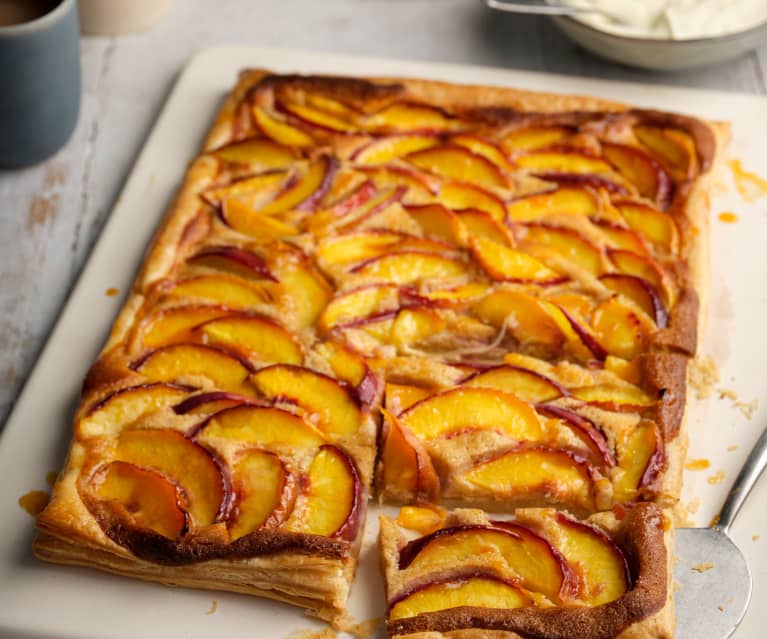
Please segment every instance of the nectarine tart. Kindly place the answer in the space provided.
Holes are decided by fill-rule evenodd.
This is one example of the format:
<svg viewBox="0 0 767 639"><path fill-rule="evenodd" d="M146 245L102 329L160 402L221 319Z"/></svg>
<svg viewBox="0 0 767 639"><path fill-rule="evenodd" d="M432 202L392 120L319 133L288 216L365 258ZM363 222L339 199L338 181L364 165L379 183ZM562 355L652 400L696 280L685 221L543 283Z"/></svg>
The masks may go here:
<svg viewBox="0 0 767 639"><path fill-rule="evenodd" d="M383 528L392 634L489 629L526 636L559 637L568 623L581 624L583 636L608 637L640 622L652 637L665 636L669 534L656 531L661 511L678 500L686 438L683 426L688 358L694 354L704 302L708 187L727 130L691 117L631 108L605 100L414 80L301 77L246 70L223 107L156 237L105 348L86 377L67 464L38 523L37 556L53 561L80 564L167 583L259 594L306 607L327 619L342 614L359 551L369 496L400 504L428 501L491 510L499 517L459 510L433 537L405 547L391 522ZM516 548L540 561L540 574L506 556Z"/></svg>

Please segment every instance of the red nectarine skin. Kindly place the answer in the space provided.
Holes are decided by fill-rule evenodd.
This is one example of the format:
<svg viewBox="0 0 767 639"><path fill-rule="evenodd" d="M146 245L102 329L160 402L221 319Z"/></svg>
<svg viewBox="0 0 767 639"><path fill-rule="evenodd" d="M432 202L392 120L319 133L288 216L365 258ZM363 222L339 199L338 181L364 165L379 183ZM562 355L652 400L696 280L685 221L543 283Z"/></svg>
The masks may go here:
<svg viewBox="0 0 767 639"><path fill-rule="evenodd" d="M445 536L451 535L458 531L475 530L496 530L492 527L478 524L476 525L464 524L440 529L428 535L414 539L401 548L399 552L399 561L398 565L400 570L406 569L427 544L433 540ZM500 531L516 539L522 539L517 533L504 529Z"/></svg>
<svg viewBox="0 0 767 639"><path fill-rule="evenodd" d="M349 514L344 524L330 537L352 541L356 538L358 530L365 517L366 511L366 502L363 485L356 464L349 454L342 449L338 447L330 445L324 445L320 449L332 448L345 463L354 479L356 489L354 495L354 500L349 512Z"/></svg>
<svg viewBox="0 0 767 639"><path fill-rule="evenodd" d="M651 315L659 329L667 328L669 319L668 311L659 293L651 283L639 276L613 273L603 275L599 278L607 283L610 288L610 282L615 282L618 286L621 281L630 282L642 289L649 299L653 311ZM619 293L621 289L617 289Z"/></svg>
<svg viewBox="0 0 767 639"><path fill-rule="evenodd" d="M341 135L353 135L355 132L353 123L348 123L349 128L341 128L346 125L340 121L336 124L330 124L331 120L325 121L321 119L322 112L318 112L318 118L312 118L311 113L313 109L310 107L298 107L278 99L275 104L276 110L286 115L291 122L300 126L330 134ZM338 119L334 116L330 116L335 120Z"/></svg>
<svg viewBox="0 0 767 639"><path fill-rule="evenodd" d="M203 405L223 401L230 402L234 405L249 404L249 405L259 403L252 398L224 391L216 391L199 394L190 397L173 407L174 412L179 415L183 415L191 412Z"/></svg>
<svg viewBox="0 0 767 639"><path fill-rule="evenodd" d="M535 174L535 176L548 181L556 183L561 186L585 186L597 189L604 189L611 193L622 195L629 195L629 191L622 185L599 176L590 174L563 173L561 172L553 172L542 174Z"/></svg>
<svg viewBox="0 0 767 639"><path fill-rule="evenodd" d="M191 344L196 348L205 349L221 353L238 361L247 371L251 373L255 370L252 364L246 359L237 353L221 347L201 344ZM129 368L136 371L140 371L141 366L151 357L156 353L167 347L159 347L143 355L139 358L130 363ZM182 346L185 344L172 344L168 347L178 346Z"/></svg>
<svg viewBox="0 0 767 639"><path fill-rule="evenodd" d="M516 589L519 586L511 580L503 578L487 570L473 568L471 569L460 569L452 570L450 575L424 583L420 583L405 589L395 597L388 601L388 609L390 610L396 604L418 591L431 586L448 583L457 583L466 582L473 578L477 578L486 579L510 586Z"/></svg>
<svg viewBox="0 0 767 639"><path fill-rule="evenodd" d="M583 328L577 320L563 307L559 305L559 308L567 319L573 329L583 343L591 352L598 361L604 361L608 354L607 352L591 334Z"/></svg>
<svg viewBox="0 0 767 639"><path fill-rule="evenodd" d="M330 209L336 217L342 217L346 215L369 200L376 192L375 184L369 178L365 182L358 187L350 194L340 201L330 205Z"/></svg>
<svg viewBox="0 0 767 639"><path fill-rule="evenodd" d="M604 532L595 526L585 522L577 520L562 512L557 512L555 518L558 524L572 527L592 535L602 540L607 546L611 548L623 567L626 586L626 590L630 590L633 586L631 572L626 557L622 551L610 537Z"/></svg>
<svg viewBox="0 0 767 639"><path fill-rule="evenodd" d="M295 207L298 210L309 212L315 211L330 188L334 176L339 167L339 162L335 157L323 156L323 161L325 164L325 174L319 187L308 197Z"/></svg>
<svg viewBox="0 0 767 639"><path fill-rule="evenodd" d="M257 276L274 282L278 282L277 278L270 272L263 258L250 251L232 246L216 246L203 249L188 259L189 263L203 262L209 258L216 258L227 261L230 261Z"/></svg>
<svg viewBox="0 0 767 639"><path fill-rule="evenodd" d="M111 399L122 394L139 389L162 387L183 391L191 393L198 389L191 386L172 383L154 382L121 388L107 395L89 407L85 415L90 415L103 406Z"/></svg>
<svg viewBox="0 0 767 639"><path fill-rule="evenodd" d="M590 420L570 410L558 406L543 404L539 404L534 407L538 413L562 420L575 429L578 434L582 435L590 449L594 452L603 465L609 468L616 465L615 455L608 445L605 437L601 430Z"/></svg>

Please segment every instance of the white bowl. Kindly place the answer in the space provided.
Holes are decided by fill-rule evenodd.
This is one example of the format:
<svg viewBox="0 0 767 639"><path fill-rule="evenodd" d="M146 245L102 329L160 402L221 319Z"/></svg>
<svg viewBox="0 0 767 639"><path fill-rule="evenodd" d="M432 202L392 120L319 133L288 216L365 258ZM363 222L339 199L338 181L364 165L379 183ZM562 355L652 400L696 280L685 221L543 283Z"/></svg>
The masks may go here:
<svg viewBox="0 0 767 639"><path fill-rule="evenodd" d="M644 38L612 34L588 25L572 17L560 16L552 16L554 23L566 36L586 49L604 58L631 66L654 70L671 71L706 66L734 58L755 48L767 40L767 20L747 30L725 35L684 40L677 40L654 38Z"/></svg>

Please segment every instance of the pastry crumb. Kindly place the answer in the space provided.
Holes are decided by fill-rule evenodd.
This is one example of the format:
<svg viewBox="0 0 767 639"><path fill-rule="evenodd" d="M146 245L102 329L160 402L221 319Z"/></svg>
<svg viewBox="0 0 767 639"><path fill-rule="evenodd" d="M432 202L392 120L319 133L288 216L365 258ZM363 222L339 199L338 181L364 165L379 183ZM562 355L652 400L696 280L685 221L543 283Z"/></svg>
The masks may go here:
<svg viewBox="0 0 767 639"><path fill-rule="evenodd" d="M672 588L674 593L676 593L682 590L683 586L680 582L679 582L675 580L674 579Z"/></svg>
<svg viewBox="0 0 767 639"><path fill-rule="evenodd" d="M701 503L699 498L694 498L687 504L686 508L689 513L693 514L697 513L700 507Z"/></svg>
<svg viewBox="0 0 767 639"><path fill-rule="evenodd" d="M381 618L374 617L361 622L351 627L348 632L359 639L368 639L374 635L381 623Z"/></svg>
<svg viewBox="0 0 767 639"><path fill-rule="evenodd" d="M693 471L705 470L709 468L711 464L709 460L704 458L699 459L692 459L688 461L685 465L685 469Z"/></svg>
<svg viewBox="0 0 767 639"><path fill-rule="evenodd" d="M733 452L738 449L739 446L736 444L734 445L728 446L727 451L729 452Z"/></svg>
<svg viewBox="0 0 767 639"><path fill-rule="evenodd" d="M695 391L697 399L705 399L711 395L714 389L714 385L718 382L720 378L718 368L712 357L708 355L700 355L691 361L689 368L689 384Z"/></svg>
<svg viewBox="0 0 767 639"><path fill-rule="evenodd" d="M761 537L762 536L758 534L754 534L753 536L752 534L752 541L754 542L759 541L759 540Z"/></svg>
<svg viewBox="0 0 767 639"><path fill-rule="evenodd" d="M206 611L205 615L212 615L216 613L218 606L218 602L216 598L212 599L212 600L210 608Z"/></svg>
<svg viewBox="0 0 767 639"><path fill-rule="evenodd" d="M105 290L105 295L108 297L115 297L119 295L120 294L120 290L118 288L114 287L110 287Z"/></svg>
<svg viewBox="0 0 767 639"><path fill-rule="evenodd" d="M697 571L695 572L701 573L705 572L713 568L714 564L710 562L702 562L704 563L697 564L692 566L692 570Z"/></svg>
<svg viewBox="0 0 767 639"><path fill-rule="evenodd" d="M707 478L707 482L712 485L715 485L723 482L726 477L725 471L719 470L717 472Z"/></svg>
<svg viewBox="0 0 767 639"><path fill-rule="evenodd" d="M337 633L331 626L320 630L299 629L290 633L285 639L337 639Z"/></svg>
<svg viewBox="0 0 767 639"><path fill-rule="evenodd" d="M733 403L734 407L741 411L742 414L749 420L751 420L754 414L758 409L759 405L759 400L755 399L748 402L740 400L737 394L734 390L723 388L716 389L720 399L730 399Z"/></svg>

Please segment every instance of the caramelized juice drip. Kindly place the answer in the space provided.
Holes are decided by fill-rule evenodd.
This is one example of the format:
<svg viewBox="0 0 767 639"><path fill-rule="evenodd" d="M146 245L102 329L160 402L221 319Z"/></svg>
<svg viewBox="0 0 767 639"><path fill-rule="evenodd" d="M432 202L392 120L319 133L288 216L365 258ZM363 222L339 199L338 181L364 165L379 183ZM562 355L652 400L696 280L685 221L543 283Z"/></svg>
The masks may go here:
<svg viewBox="0 0 767 639"><path fill-rule="evenodd" d="M751 202L759 198L767 195L767 180L756 174L744 169L740 160L736 159L732 159L728 163L734 178L736 187L744 200Z"/></svg>
<svg viewBox="0 0 767 639"><path fill-rule="evenodd" d="M718 214L718 218L721 222L728 223L736 223L739 219L738 215L732 212L722 212Z"/></svg>
<svg viewBox="0 0 767 639"><path fill-rule="evenodd" d="M46 506L50 497L46 492L38 490L33 490L20 497L18 500L19 505L29 514L36 517Z"/></svg>
<svg viewBox="0 0 767 639"><path fill-rule="evenodd" d="M687 470L695 471L708 469L711 465L709 459L691 459L684 465Z"/></svg>
<svg viewBox="0 0 767 639"><path fill-rule="evenodd" d="M116 297L120 292L118 288L114 287L109 287L111 288L106 289L105 294L106 296L111 297Z"/></svg>
<svg viewBox="0 0 767 639"><path fill-rule="evenodd" d="M713 485L718 484L724 481L725 477L725 473L720 470L715 473L707 478L707 482Z"/></svg>

